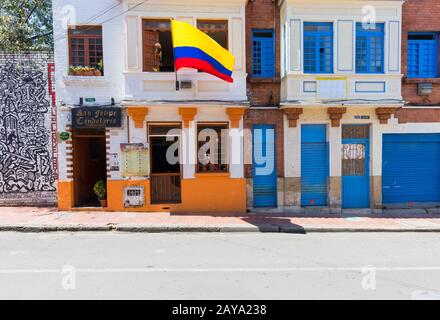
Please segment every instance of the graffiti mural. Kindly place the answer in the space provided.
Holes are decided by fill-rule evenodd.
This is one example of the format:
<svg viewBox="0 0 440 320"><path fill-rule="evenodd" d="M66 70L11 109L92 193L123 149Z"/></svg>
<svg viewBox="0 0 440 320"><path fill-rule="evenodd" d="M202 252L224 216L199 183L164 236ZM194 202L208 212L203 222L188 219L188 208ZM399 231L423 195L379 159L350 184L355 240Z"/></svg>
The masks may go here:
<svg viewBox="0 0 440 320"><path fill-rule="evenodd" d="M0 194L15 193L20 193L24 194L34 192L55 191L55 180L50 149L51 143L51 131L47 124L46 120L50 115L51 104L47 97L47 75L40 69L31 65L22 65L15 63L7 63L0 66Z"/></svg>

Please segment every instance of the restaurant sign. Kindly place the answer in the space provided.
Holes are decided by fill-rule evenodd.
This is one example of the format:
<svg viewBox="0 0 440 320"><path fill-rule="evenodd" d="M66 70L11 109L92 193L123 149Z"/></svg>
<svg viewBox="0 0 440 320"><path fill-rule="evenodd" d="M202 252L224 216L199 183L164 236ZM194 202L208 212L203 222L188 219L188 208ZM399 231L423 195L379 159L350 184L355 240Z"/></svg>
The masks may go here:
<svg viewBox="0 0 440 320"><path fill-rule="evenodd" d="M121 108L113 107L81 107L77 108L72 108L72 124L73 128L101 129L112 127L121 127L121 123L122 115Z"/></svg>

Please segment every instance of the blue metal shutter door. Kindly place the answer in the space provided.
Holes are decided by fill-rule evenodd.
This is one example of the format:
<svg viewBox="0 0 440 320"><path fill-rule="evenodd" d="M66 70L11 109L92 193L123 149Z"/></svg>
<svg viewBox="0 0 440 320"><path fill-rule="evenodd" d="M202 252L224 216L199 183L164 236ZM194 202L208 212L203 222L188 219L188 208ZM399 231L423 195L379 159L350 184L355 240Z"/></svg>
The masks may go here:
<svg viewBox="0 0 440 320"><path fill-rule="evenodd" d="M383 201L384 206L409 207L415 205L428 206L440 204L440 134L384 134L383 139L383 166L382 179Z"/></svg>
<svg viewBox="0 0 440 320"><path fill-rule="evenodd" d="M328 145L326 137L326 125L301 125L301 206L326 206L327 202L329 166L329 155Z"/></svg>
<svg viewBox="0 0 440 320"><path fill-rule="evenodd" d="M253 133L252 137L253 143L253 189L254 207L277 207L277 181L275 147L275 125L255 125L253 128Z"/></svg>

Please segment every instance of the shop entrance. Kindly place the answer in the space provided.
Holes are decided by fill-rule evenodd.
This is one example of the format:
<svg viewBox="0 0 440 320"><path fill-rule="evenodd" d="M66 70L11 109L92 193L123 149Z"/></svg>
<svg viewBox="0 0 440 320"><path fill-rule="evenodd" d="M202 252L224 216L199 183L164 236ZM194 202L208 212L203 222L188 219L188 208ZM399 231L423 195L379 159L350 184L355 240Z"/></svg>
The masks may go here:
<svg viewBox="0 0 440 320"><path fill-rule="evenodd" d="M105 130L74 129L73 134L73 167L74 189L74 203L76 207L96 207L100 206L99 202L93 190L95 183L100 180L106 181L107 172L106 171L106 153Z"/></svg>
<svg viewBox="0 0 440 320"><path fill-rule="evenodd" d="M149 125L149 139L151 160L150 187L151 204L169 204L181 202L181 177L180 154L180 125Z"/></svg>

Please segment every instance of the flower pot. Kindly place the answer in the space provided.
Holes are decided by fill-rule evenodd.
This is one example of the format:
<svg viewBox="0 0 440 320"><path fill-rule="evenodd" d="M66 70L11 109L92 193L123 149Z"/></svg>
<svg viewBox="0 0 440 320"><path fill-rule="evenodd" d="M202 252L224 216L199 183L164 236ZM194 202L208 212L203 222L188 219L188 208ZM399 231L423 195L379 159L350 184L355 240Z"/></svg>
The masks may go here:
<svg viewBox="0 0 440 320"><path fill-rule="evenodd" d="M95 70L94 72L94 76L102 76L102 74L100 70Z"/></svg>
<svg viewBox="0 0 440 320"><path fill-rule="evenodd" d="M102 199L104 200L98 200L100 201L101 207L107 207L107 199Z"/></svg>

